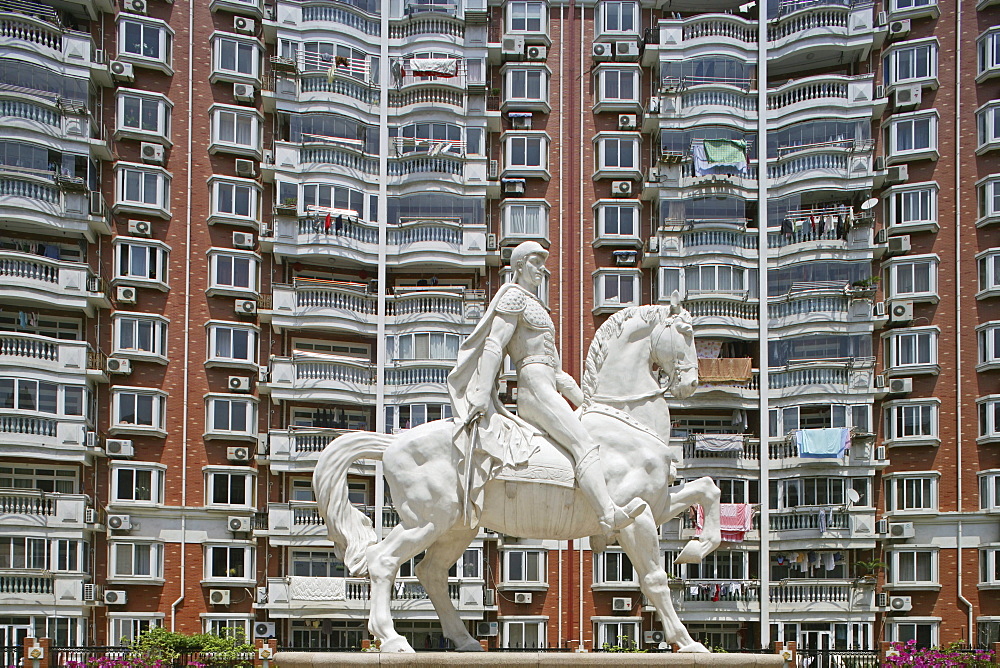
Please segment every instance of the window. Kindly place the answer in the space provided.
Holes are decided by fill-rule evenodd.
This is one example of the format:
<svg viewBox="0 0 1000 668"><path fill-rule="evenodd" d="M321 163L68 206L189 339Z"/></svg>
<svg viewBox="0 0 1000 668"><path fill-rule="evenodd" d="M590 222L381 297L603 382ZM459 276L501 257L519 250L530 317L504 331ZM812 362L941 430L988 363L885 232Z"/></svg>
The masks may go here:
<svg viewBox="0 0 1000 668"><path fill-rule="evenodd" d="M542 201L534 201L518 200L516 204L507 199L502 205L502 219L503 223L502 238L515 240L524 239L548 239L548 204Z"/></svg>
<svg viewBox="0 0 1000 668"><path fill-rule="evenodd" d="M453 578L470 579L482 579L482 552L481 548L467 548L463 555L449 571L449 577Z"/></svg>
<svg viewBox="0 0 1000 668"><path fill-rule="evenodd" d="M227 108L214 108L213 113L213 139L210 150L214 153L221 151L242 154L256 154L260 152L261 136L261 127L260 118L257 113Z"/></svg>
<svg viewBox="0 0 1000 668"><path fill-rule="evenodd" d="M894 17L903 16L938 16L939 11L937 4L937 0L892 0L890 6L890 12Z"/></svg>
<svg viewBox="0 0 1000 668"><path fill-rule="evenodd" d="M1000 103L996 102L991 102L977 110L976 114L978 133L978 140L977 153L981 153L987 151L1000 147Z"/></svg>
<svg viewBox="0 0 1000 668"><path fill-rule="evenodd" d="M622 307L638 305L639 295L639 273L613 273L607 272L595 274L595 309L611 309L615 310Z"/></svg>
<svg viewBox="0 0 1000 668"><path fill-rule="evenodd" d="M889 552L889 564L887 581L891 585L936 585L938 581L937 574L937 550L925 549L917 550L894 550Z"/></svg>
<svg viewBox="0 0 1000 668"><path fill-rule="evenodd" d="M256 365L258 338L259 334L257 329L253 327L228 323L219 323L209 322L209 362L215 362L223 364L241 364Z"/></svg>
<svg viewBox="0 0 1000 668"><path fill-rule="evenodd" d="M162 217L169 217L170 201L170 179L163 170L128 163L118 162L116 166L116 209L156 214Z"/></svg>
<svg viewBox="0 0 1000 668"><path fill-rule="evenodd" d="M0 570L18 569L43 570L47 569L47 541L42 538L30 538L22 536L0 536Z"/></svg>
<svg viewBox="0 0 1000 668"><path fill-rule="evenodd" d="M506 550L504 554L504 583L543 583L547 582L546 573L546 552L542 550Z"/></svg>
<svg viewBox="0 0 1000 668"><path fill-rule="evenodd" d="M514 108L538 109L546 112L549 108L547 103L548 93L548 83L549 71L543 67L517 67L506 70L506 79L507 87L504 104Z"/></svg>
<svg viewBox="0 0 1000 668"><path fill-rule="evenodd" d="M995 76L1000 73L1000 29L994 27L982 34L977 40L978 48L978 72L977 81L981 81Z"/></svg>
<svg viewBox="0 0 1000 668"><path fill-rule="evenodd" d="M541 619L530 619L522 620L503 620L502 625L502 642L501 647L514 649L519 648L534 648L545 647L545 635L546 622Z"/></svg>
<svg viewBox="0 0 1000 668"><path fill-rule="evenodd" d="M547 23L546 5L542 2L533 2L513 1L508 3L508 24L510 32L522 32L541 33L546 31Z"/></svg>
<svg viewBox="0 0 1000 668"><path fill-rule="evenodd" d="M118 58L142 66L153 67L172 75L171 64L172 31L164 22L153 19L142 19L132 16L119 15Z"/></svg>
<svg viewBox="0 0 1000 668"><path fill-rule="evenodd" d="M117 258L115 279L139 280L144 282L151 281L160 284L165 287L166 282L169 252L169 248L157 241L142 241L120 237L115 242L115 250Z"/></svg>
<svg viewBox="0 0 1000 668"><path fill-rule="evenodd" d="M149 579L159 579L163 577L163 545L158 543L138 542L121 542L115 541L110 544L111 558L111 569L110 578Z"/></svg>
<svg viewBox="0 0 1000 668"><path fill-rule="evenodd" d="M130 646L139 636L153 628L160 628L162 624L162 616L121 617L115 616L115 613L109 613L109 643L125 646Z"/></svg>
<svg viewBox="0 0 1000 668"><path fill-rule="evenodd" d="M154 356L166 360L167 322L165 318L153 315L117 311L113 317L113 353L128 356L134 355L143 357Z"/></svg>
<svg viewBox="0 0 1000 668"><path fill-rule="evenodd" d="M259 78L260 57L261 49L257 41L249 38L243 39L230 35L222 36L216 34L214 44L214 60L212 81L224 80L243 81Z"/></svg>
<svg viewBox="0 0 1000 668"><path fill-rule="evenodd" d="M689 297L701 292L708 293L737 293L742 294L745 292L744 275L746 269L729 265L707 265L689 266L685 268L685 289Z"/></svg>
<svg viewBox="0 0 1000 668"><path fill-rule="evenodd" d="M638 636L640 621L599 621L595 623L595 635L597 648L606 646L613 647L634 648L639 646Z"/></svg>
<svg viewBox="0 0 1000 668"><path fill-rule="evenodd" d="M164 469L155 464L145 466L114 466L112 470L112 503L145 504L161 504L163 499Z"/></svg>
<svg viewBox="0 0 1000 668"><path fill-rule="evenodd" d="M7 466L0 466L0 488L11 489L38 490L44 492L67 494L78 494L80 489L76 470L47 467L43 468L35 468L20 464L15 467Z"/></svg>
<svg viewBox="0 0 1000 668"><path fill-rule="evenodd" d="M686 565L688 579L737 580L747 579L749 571L750 554L744 551L718 550L705 557L700 563Z"/></svg>
<svg viewBox="0 0 1000 668"><path fill-rule="evenodd" d="M977 399L979 418L979 437L976 441L980 443L1000 442L1000 395L988 395Z"/></svg>
<svg viewBox="0 0 1000 668"><path fill-rule="evenodd" d="M130 89L117 89L117 130L124 134L138 134L142 138L148 136L169 140L172 103L163 96L145 92L134 91Z"/></svg>
<svg viewBox="0 0 1000 668"><path fill-rule="evenodd" d="M598 171L604 170L623 171L637 171L639 162L639 150L640 142L637 138L607 137L597 139L598 149Z"/></svg>
<svg viewBox="0 0 1000 668"><path fill-rule="evenodd" d="M885 213L889 228L904 231L937 231L938 227L937 216L937 203L938 187L935 182L921 184L909 184L904 187L895 187L888 189L885 200Z"/></svg>
<svg viewBox="0 0 1000 668"><path fill-rule="evenodd" d="M887 370L893 372L897 371L909 374L922 373L937 373L939 369L937 363L937 351L939 332L937 328L906 328L892 330L884 334L885 352L885 357L887 364Z"/></svg>
<svg viewBox="0 0 1000 668"><path fill-rule="evenodd" d="M917 258L910 256L900 260L892 259L883 264L888 266L888 284L887 289L889 299L903 299L917 301L937 301L937 271L939 259L936 255Z"/></svg>
<svg viewBox="0 0 1000 668"><path fill-rule="evenodd" d="M53 383L28 379L0 378L0 409L4 409L45 413L54 415L59 414L60 390L64 396L64 414L80 414L80 408L76 408L76 402L83 399L77 395L84 388L74 388ZM71 392L74 396L70 397Z"/></svg>
<svg viewBox="0 0 1000 668"><path fill-rule="evenodd" d="M938 474L934 472L920 473L892 474L886 477L886 511L891 512L904 512L936 510L938 505L936 496L937 492Z"/></svg>
<svg viewBox="0 0 1000 668"><path fill-rule="evenodd" d="M129 431L143 432L164 430L166 394L162 392L146 388L123 388L117 387L112 389L112 424L111 429L117 433Z"/></svg>
<svg viewBox="0 0 1000 668"><path fill-rule="evenodd" d="M324 184L306 184L302 189L304 206L307 211L314 206L323 209L333 208L354 212L358 217L363 217L363 207L364 195L362 191L343 186L339 186ZM375 209L374 205L371 210L373 220Z"/></svg>
<svg viewBox="0 0 1000 668"><path fill-rule="evenodd" d="M220 637L234 637L242 639L248 639L252 638L250 631L250 624L253 619L246 617L220 617L203 614L202 619L204 632L213 635Z"/></svg>
<svg viewBox="0 0 1000 668"><path fill-rule="evenodd" d="M52 541L49 568L54 571L87 573L89 569L89 544L84 540L58 539Z"/></svg>
<svg viewBox="0 0 1000 668"><path fill-rule="evenodd" d="M939 402L935 399L930 400L887 402L883 407L885 421L884 428L885 441L887 445L935 445L939 444L937 423L938 407Z"/></svg>
<svg viewBox="0 0 1000 668"><path fill-rule="evenodd" d="M257 426L256 401L249 398L237 398L228 396L210 397L207 401L208 406L207 427L206 436L225 436L231 438L238 436L257 436Z"/></svg>
<svg viewBox="0 0 1000 668"><path fill-rule="evenodd" d="M978 283L979 293L977 297L982 298L1000 295L1000 249L990 249L977 255L978 269Z"/></svg>
<svg viewBox="0 0 1000 668"><path fill-rule="evenodd" d="M980 549L979 553L980 561L980 585L987 584L996 586L1000 586L1000 552L1000 548L995 547L991 547L986 549Z"/></svg>
<svg viewBox="0 0 1000 668"><path fill-rule="evenodd" d="M629 584L638 583L631 561L625 553L616 551L607 551L594 554L594 584Z"/></svg>
<svg viewBox="0 0 1000 668"><path fill-rule="evenodd" d="M638 33L639 26L638 17L638 2L626 2L606 0L600 4L601 30L605 33Z"/></svg>
<svg viewBox="0 0 1000 668"><path fill-rule="evenodd" d="M979 482L980 508L986 510L1000 510L1000 469L991 469L979 473Z"/></svg>
<svg viewBox="0 0 1000 668"><path fill-rule="evenodd" d="M978 350L979 352L977 370L982 371L996 368L1000 368L1000 321L991 321L977 325L978 341Z"/></svg>
<svg viewBox="0 0 1000 668"><path fill-rule="evenodd" d="M864 491L865 479L855 479L840 477L800 477L770 481L769 503L771 508L778 510L790 509L805 506L843 505L846 501L846 490L851 489Z"/></svg>
<svg viewBox="0 0 1000 668"><path fill-rule="evenodd" d="M892 47L883 60L885 82L891 86L902 84L919 83L935 83L937 76L937 51L938 47L935 40L916 42L905 42Z"/></svg>
<svg viewBox="0 0 1000 668"><path fill-rule="evenodd" d="M637 240L639 236L639 203L602 203L596 204L598 240L607 239L625 238L629 240Z"/></svg>
<svg viewBox="0 0 1000 668"><path fill-rule="evenodd" d="M609 69L603 68L598 71L598 98L600 103L637 103L639 91L639 70L632 68L627 69L619 68Z"/></svg>
<svg viewBox="0 0 1000 668"><path fill-rule="evenodd" d="M547 137L542 134L527 136L511 136L507 138L506 143L507 149L506 154L507 160L505 168L515 170L521 169L538 170L547 169Z"/></svg>
<svg viewBox="0 0 1000 668"><path fill-rule="evenodd" d="M978 215L977 226L980 226L1000 221L1000 175L990 175L981 180L977 184Z"/></svg>
<svg viewBox="0 0 1000 668"><path fill-rule="evenodd" d="M206 579L252 579L254 575L253 557L254 549L247 546L219 545L206 546Z"/></svg>
<svg viewBox="0 0 1000 668"><path fill-rule="evenodd" d="M388 357L393 361L414 360L456 360L460 339L459 335L435 332L429 333L405 334L387 338Z"/></svg>
<svg viewBox="0 0 1000 668"><path fill-rule="evenodd" d="M258 289L258 277L260 258L255 254L250 252L242 253L234 251L221 252L217 249L209 250L211 269L210 294L234 292L238 294L243 294L249 292L256 293Z"/></svg>
<svg viewBox="0 0 1000 668"><path fill-rule="evenodd" d="M222 222L235 223L247 221L258 222L260 189L254 181L230 180L216 180L212 181L213 197L213 217L221 218Z"/></svg>
<svg viewBox="0 0 1000 668"><path fill-rule="evenodd" d="M905 643L915 641L917 648L930 648L938 645L938 635L939 621L910 621L912 617L907 617L907 621L887 621L886 632L886 640Z"/></svg>
<svg viewBox="0 0 1000 668"><path fill-rule="evenodd" d="M937 159L937 115L934 111L915 114L901 114L890 117L889 122L885 130L886 135L887 155L890 161L902 161L907 159L930 158Z"/></svg>
<svg viewBox="0 0 1000 668"><path fill-rule="evenodd" d="M336 556L332 550L294 550L291 554L291 575L307 577L347 577L346 566Z"/></svg>

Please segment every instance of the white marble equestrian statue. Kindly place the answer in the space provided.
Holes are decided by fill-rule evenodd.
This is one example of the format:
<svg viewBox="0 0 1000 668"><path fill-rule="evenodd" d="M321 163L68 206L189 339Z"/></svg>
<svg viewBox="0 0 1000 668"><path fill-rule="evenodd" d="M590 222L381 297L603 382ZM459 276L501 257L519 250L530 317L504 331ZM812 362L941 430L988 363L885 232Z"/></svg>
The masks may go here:
<svg viewBox="0 0 1000 668"><path fill-rule="evenodd" d="M449 599L447 574L483 526L508 535L527 538L566 540L589 536L596 550L617 537L639 577L642 591L657 610L668 641L686 652L706 652L705 646L693 640L674 612L659 546L658 526L700 503L706 511L703 532L680 552L675 563L697 563L720 545L719 490L708 477L672 487L676 461L668 444L670 421L665 395L687 398L697 388L697 363L691 317L680 305L676 292L669 306L632 306L616 313L598 330L589 350L582 389L561 369L551 319L534 294L547 251L528 241L511 254L515 281L500 289L474 332L464 343L449 381L455 413L453 418L423 424L393 436L361 431L336 438L321 454L312 480L319 508L335 550L353 576L371 576L369 629L384 651L413 652L408 642L393 627L389 604L399 565L426 550L415 572L439 616L443 631L459 651L480 651L480 643L472 637ZM369 518L349 502L346 476L356 459L380 459L401 522L379 543ZM498 397L498 382L504 353L513 359L518 373L518 416L506 412ZM574 414L565 399L581 406Z"/></svg>

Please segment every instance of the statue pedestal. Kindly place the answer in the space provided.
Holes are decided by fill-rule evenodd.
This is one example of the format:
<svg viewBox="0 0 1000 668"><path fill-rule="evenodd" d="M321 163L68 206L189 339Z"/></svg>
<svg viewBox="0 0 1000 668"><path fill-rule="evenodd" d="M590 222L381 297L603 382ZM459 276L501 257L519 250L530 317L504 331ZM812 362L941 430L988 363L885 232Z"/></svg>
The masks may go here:
<svg viewBox="0 0 1000 668"><path fill-rule="evenodd" d="M366 652L283 652L276 653L273 663L281 668L343 668L361 666L403 666L423 668L482 666L500 666L522 668L547 668L551 666L665 666L687 667L700 666L736 667L749 666L771 666L776 668L786 665L778 654L738 654L604 653L554 652L486 652L469 653L447 652L420 652L413 654Z"/></svg>

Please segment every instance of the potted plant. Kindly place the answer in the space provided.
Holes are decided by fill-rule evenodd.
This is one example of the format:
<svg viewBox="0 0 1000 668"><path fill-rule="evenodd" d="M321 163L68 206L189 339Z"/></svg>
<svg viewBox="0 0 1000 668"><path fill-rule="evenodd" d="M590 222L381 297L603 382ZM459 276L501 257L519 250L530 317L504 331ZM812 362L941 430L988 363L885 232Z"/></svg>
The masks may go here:
<svg viewBox="0 0 1000 668"><path fill-rule="evenodd" d="M876 559L868 561L859 561L855 562L855 569L857 581L862 584L875 584L877 580L877 575L879 571L887 566L886 562Z"/></svg>
<svg viewBox="0 0 1000 668"><path fill-rule="evenodd" d="M275 205L275 213L283 215L291 215L293 216L297 214L297 198L291 197L286 197L285 199Z"/></svg>

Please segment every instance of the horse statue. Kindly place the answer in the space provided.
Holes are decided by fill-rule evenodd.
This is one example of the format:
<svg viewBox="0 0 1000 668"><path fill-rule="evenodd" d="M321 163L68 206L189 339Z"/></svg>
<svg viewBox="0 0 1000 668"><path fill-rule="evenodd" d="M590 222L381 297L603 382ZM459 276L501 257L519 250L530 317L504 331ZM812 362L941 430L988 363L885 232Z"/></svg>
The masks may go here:
<svg viewBox="0 0 1000 668"><path fill-rule="evenodd" d="M570 485L520 479L502 474L484 483L482 513L470 520L463 496L462 455L452 438L462 426L453 418L426 423L393 436L361 431L334 439L320 455L312 480L318 505L337 553L353 576L371 576L369 632L380 640L382 652L413 652L412 647L394 628L389 607L395 578L402 563L426 550L415 572L437 612L444 633L459 651L481 651L481 644L471 636L448 596L448 570L461 557L482 526L515 537L566 540L597 536L595 549L600 549L601 527L596 513L573 482L573 467L567 454L550 444L537 454L549 463L561 460ZM629 307L615 314L598 329L588 353L582 387L585 401L577 414L598 445L608 489L616 504L639 498L647 507L617 537L640 579L641 589L657 611L668 643L676 643L684 653L709 651L691 637L674 611L659 548L658 526L701 503L706 513L701 535L687 543L674 563L697 563L720 545L720 491L709 476L674 486L676 458L668 444L670 422L665 393L684 399L697 389L697 363L691 316L680 306L675 293L671 304ZM378 543L371 520L349 502L346 477L352 462L359 459L381 460L400 522Z"/></svg>

